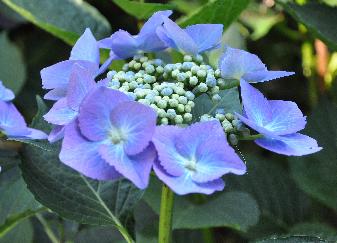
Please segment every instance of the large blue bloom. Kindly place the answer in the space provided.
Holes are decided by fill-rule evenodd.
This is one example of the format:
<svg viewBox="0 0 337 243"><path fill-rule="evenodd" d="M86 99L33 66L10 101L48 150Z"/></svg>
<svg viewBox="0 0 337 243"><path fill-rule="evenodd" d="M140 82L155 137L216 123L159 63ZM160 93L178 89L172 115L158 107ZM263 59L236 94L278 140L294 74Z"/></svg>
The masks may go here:
<svg viewBox="0 0 337 243"><path fill-rule="evenodd" d="M158 153L158 161L154 164L154 169L157 176L175 192L181 195L191 193L200 193L209 194L224 189L224 182L220 177L227 173L244 174L246 170L245 165L228 144L222 128L218 121L208 121L210 122L197 123L185 128L174 126L158 126L153 141Z"/></svg>
<svg viewBox="0 0 337 243"><path fill-rule="evenodd" d="M257 56L246 51L229 47L227 47L224 53L221 57L219 61L219 68L221 72L222 77L226 79L235 79L240 80L242 79L248 82L253 83L269 81L275 79L292 75L294 74L294 72L278 71L268 71L266 67L262 62Z"/></svg>
<svg viewBox="0 0 337 243"><path fill-rule="evenodd" d="M302 113L294 102L279 100L267 100L260 92L245 81L241 79L241 93L244 110L244 116L237 114L237 115L241 121L258 132L264 135L265 137L255 140L255 143L264 148L277 153L281 154L299 156L314 153L322 149L323 148L318 147L316 140L308 136L298 133L297 132L303 129L306 124L306 117L304 117Z"/></svg>
<svg viewBox="0 0 337 243"><path fill-rule="evenodd" d="M89 72L91 77L94 78L99 74L103 72L107 68L107 64L103 64L100 69L99 64L100 58L98 42L96 40L89 29L86 29L82 36L78 39L76 43L72 49L71 54L69 60L63 61L42 69L41 72L42 84L44 89L48 89L52 90L45 95L44 99L54 100L58 100L66 96L67 91L70 77L74 65L78 64L83 67ZM110 63L110 60L106 61Z"/></svg>
<svg viewBox="0 0 337 243"><path fill-rule="evenodd" d="M60 155L60 160L64 163L84 174L92 178L105 180L118 178L120 174L132 181L139 188L144 189L148 184L150 172L156 154L152 144L150 142L156 126L156 115L152 108L143 105L134 101L130 101L129 97L121 92L103 87L99 87L88 94L81 106L78 120L73 121L65 130L65 134Z"/></svg>
<svg viewBox="0 0 337 243"><path fill-rule="evenodd" d="M157 33L160 38L170 47L178 50L186 54L196 55L206 51L220 47L220 43L222 35L223 29L223 25L219 24L198 24L189 26L185 29L180 28L177 24L168 18L163 16L164 22L163 26L162 26L157 29Z"/></svg>
<svg viewBox="0 0 337 243"><path fill-rule="evenodd" d="M111 54L112 56L116 55L121 58L126 58L131 57L141 52L154 52L162 50L168 47L164 42L159 39L156 33L156 28L163 24L163 16L167 17L171 15L172 11L168 10L166 11L159 11L153 14L144 25L140 31L139 34L134 36L123 30L120 30L116 32L109 37L100 41L100 47L103 48L111 49Z"/></svg>

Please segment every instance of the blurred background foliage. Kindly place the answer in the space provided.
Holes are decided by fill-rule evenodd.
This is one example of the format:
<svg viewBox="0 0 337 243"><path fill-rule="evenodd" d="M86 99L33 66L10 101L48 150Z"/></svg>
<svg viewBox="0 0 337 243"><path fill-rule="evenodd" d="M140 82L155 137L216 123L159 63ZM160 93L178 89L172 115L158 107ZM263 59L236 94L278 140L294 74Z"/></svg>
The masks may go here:
<svg viewBox="0 0 337 243"><path fill-rule="evenodd" d="M0 79L17 94L16 104L29 121L37 111L35 95L43 95L39 73L42 68L68 58L71 46L86 27L90 27L97 38L102 38L121 28L135 34L144 21L155 11L166 9L174 9L174 17L181 26L199 23L221 23L226 28L222 42L233 47L245 49L258 55L270 69L296 71L295 76L257 85L271 99L294 100L309 118L305 133L317 139L324 150L311 156L286 158L262 150L248 142L240 142L238 149L247 162L248 172L245 176L225 176L227 188L222 192L206 198L192 196L188 197L177 197L174 212L174 242L318 242L337 242L337 49L337 0L310 1L302 0L187 0L153 1L104 0L0 0ZM30 179L23 180L18 166L20 160L15 152L5 150L0 143L0 163L3 169L0 175L0 242L20 243L33 242L101 242L123 242L112 226L92 226L65 219L49 210L36 201L26 185ZM133 211L131 226L138 242L156 242L160 190L158 181L153 178L141 201ZM209 54L210 63L216 65L221 49ZM36 166L46 166L50 173L59 169L37 160ZM119 68L122 64L116 61L112 68ZM12 148L17 149L17 144L6 144ZM31 169L24 166L23 171Z"/></svg>

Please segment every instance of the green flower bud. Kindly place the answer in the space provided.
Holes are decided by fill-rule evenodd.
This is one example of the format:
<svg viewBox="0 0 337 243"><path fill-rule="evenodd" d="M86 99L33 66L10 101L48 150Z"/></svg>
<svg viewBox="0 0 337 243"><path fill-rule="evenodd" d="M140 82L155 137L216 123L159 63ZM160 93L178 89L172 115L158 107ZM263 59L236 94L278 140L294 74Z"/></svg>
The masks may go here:
<svg viewBox="0 0 337 243"><path fill-rule="evenodd" d="M196 62L201 63L203 62L203 57L199 54L197 55L193 58Z"/></svg>
<svg viewBox="0 0 337 243"><path fill-rule="evenodd" d="M219 113L215 115L215 118L219 119L220 121L224 121L225 119L225 115L223 114L219 114Z"/></svg>
<svg viewBox="0 0 337 243"><path fill-rule="evenodd" d="M217 81L217 85L218 85L220 89L224 89L226 85L226 83L224 79L220 78L218 78Z"/></svg>
<svg viewBox="0 0 337 243"><path fill-rule="evenodd" d="M160 74L164 73L164 68L162 66L158 66L156 69L156 71L159 75Z"/></svg>
<svg viewBox="0 0 337 243"><path fill-rule="evenodd" d="M218 69L216 69L214 73L214 74L216 78L220 78L221 76L221 71Z"/></svg>
<svg viewBox="0 0 337 243"><path fill-rule="evenodd" d="M178 100L179 99L179 95L177 94L172 94L171 98L172 96L172 99Z"/></svg>
<svg viewBox="0 0 337 243"><path fill-rule="evenodd" d="M154 104L153 103L150 105L157 113L158 115L158 112L159 108Z"/></svg>
<svg viewBox="0 0 337 243"><path fill-rule="evenodd" d="M179 103L178 100L174 99L170 99L168 102L169 106L173 108L177 107Z"/></svg>
<svg viewBox="0 0 337 243"><path fill-rule="evenodd" d="M163 96L162 99L168 102L170 100L169 96Z"/></svg>
<svg viewBox="0 0 337 243"><path fill-rule="evenodd" d="M166 113L164 109L159 108L157 111L158 116L161 118L166 117Z"/></svg>
<svg viewBox="0 0 337 243"><path fill-rule="evenodd" d="M185 105L189 102L188 101L186 97L184 96L180 96L178 99L179 103Z"/></svg>
<svg viewBox="0 0 337 243"><path fill-rule="evenodd" d="M211 116L207 114L205 114L201 116L200 119L201 122L209 121L211 118Z"/></svg>
<svg viewBox="0 0 337 243"><path fill-rule="evenodd" d="M188 113L192 111L192 107L191 106L187 104L187 106L186 104L184 108L185 112L189 112Z"/></svg>
<svg viewBox="0 0 337 243"><path fill-rule="evenodd" d="M138 60L142 63L147 62L148 61L148 57L144 56L143 56Z"/></svg>
<svg viewBox="0 0 337 243"><path fill-rule="evenodd" d="M174 119L175 123L178 124L182 124L183 122L184 121L182 116L181 115L177 115Z"/></svg>
<svg viewBox="0 0 337 243"><path fill-rule="evenodd" d="M181 95L185 95L186 92L183 88L179 87L175 87L174 90L176 94Z"/></svg>
<svg viewBox="0 0 337 243"><path fill-rule="evenodd" d="M234 134L230 134L228 138L229 138L229 142L233 145L234 145L234 146L238 144L238 139L236 135Z"/></svg>
<svg viewBox="0 0 337 243"><path fill-rule="evenodd" d="M234 120L234 115L231 113L226 113L225 115L226 119L230 121Z"/></svg>
<svg viewBox="0 0 337 243"><path fill-rule="evenodd" d="M175 115L177 115L175 110L173 109L168 109L166 113L168 118L173 119L177 116Z"/></svg>
<svg viewBox="0 0 337 243"><path fill-rule="evenodd" d="M198 83L198 78L194 76L193 76L189 78L189 84L192 86L196 86Z"/></svg>
<svg viewBox="0 0 337 243"><path fill-rule="evenodd" d="M208 86L204 83L200 83L198 86L198 90L203 93L206 92L207 92L208 88Z"/></svg>
<svg viewBox="0 0 337 243"><path fill-rule="evenodd" d="M200 69L200 67L196 65L194 66L192 66L191 70L192 74L197 74L197 73Z"/></svg>
<svg viewBox="0 0 337 243"><path fill-rule="evenodd" d="M155 96L154 98L154 102L158 103L162 98L161 96Z"/></svg>
<svg viewBox="0 0 337 243"><path fill-rule="evenodd" d="M216 102L219 102L221 100L221 96L218 94L216 94L212 96L212 100Z"/></svg>
<svg viewBox="0 0 337 243"><path fill-rule="evenodd" d="M171 72L171 76L174 78L176 78L180 72L178 72L180 71L176 69Z"/></svg>
<svg viewBox="0 0 337 243"><path fill-rule="evenodd" d="M143 104L146 105L150 106L148 105L150 105L150 101L146 99L140 99L137 101Z"/></svg>
<svg viewBox="0 0 337 243"><path fill-rule="evenodd" d="M183 113L185 110L185 106L182 104L178 104L177 109L178 112Z"/></svg>
<svg viewBox="0 0 337 243"><path fill-rule="evenodd" d="M162 99L162 101L161 99L158 103L157 101L157 106L160 108L165 109L167 106L167 101Z"/></svg>
<svg viewBox="0 0 337 243"><path fill-rule="evenodd" d="M188 105L192 108L194 108L195 104L193 101L188 101L187 105Z"/></svg>
<svg viewBox="0 0 337 243"><path fill-rule="evenodd" d="M185 92L185 97L189 100L191 101L194 100L195 96L193 93L194 92L188 91Z"/></svg>
<svg viewBox="0 0 337 243"><path fill-rule="evenodd" d="M146 66L145 69L146 73L151 74L155 72L155 67L152 65L150 64Z"/></svg>
<svg viewBox="0 0 337 243"><path fill-rule="evenodd" d="M191 113L185 113L183 116L185 122L187 123L191 122L193 117Z"/></svg>
<svg viewBox="0 0 337 243"><path fill-rule="evenodd" d="M191 62L193 60L192 56L188 55L185 55L183 59L185 62Z"/></svg>
<svg viewBox="0 0 337 243"><path fill-rule="evenodd" d="M197 71L197 76L200 78L205 78L207 74L208 73L204 70L200 69Z"/></svg>
<svg viewBox="0 0 337 243"><path fill-rule="evenodd" d="M164 125L168 125L169 123L169 122L168 118L165 117L161 118L160 123L160 124Z"/></svg>
<svg viewBox="0 0 337 243"><path fill-rule="evenodd" d="M130 68L133 68L134 64L137 63L135 60L131 60L128 64L129 69Z"/></svg>
<svg viewBox="0 0 337 243"><path fill-rule="evenodd" d="M211 88L211 93L214 94L218 94L220 89L219 90L219 86L214 86L216 87Z"/></svg>

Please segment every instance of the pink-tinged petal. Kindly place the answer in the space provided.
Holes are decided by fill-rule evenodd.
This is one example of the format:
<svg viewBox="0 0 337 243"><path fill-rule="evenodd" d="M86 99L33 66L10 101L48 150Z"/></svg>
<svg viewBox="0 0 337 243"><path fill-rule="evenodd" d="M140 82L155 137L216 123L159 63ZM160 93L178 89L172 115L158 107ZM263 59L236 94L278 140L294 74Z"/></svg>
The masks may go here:
<svg viewBox="0 0 337 243"><path fill-rule="evenodd" d="M245 81L241 80L240 82L242 102L244 107L244 110L249 120L253 121L255 123L260 126L263 126L272 121L272 110L270 106L269 101L265 98L261 92L253 87Z"/></svg>
<svg viewBox="0 0 337 243"><path fill-rule="evenodd" d="M131 181L140 189L145 189L149 182L150 173L154 160L156 156L156 152L153 145L149 145L144 151L139 154L133 156L129 156L125 153L122 145L102 144L99 149L100 154L104 160L108 162L111 165L115 167L118 172Z"/></svg>
<svg viewBox="0 0 337 243"><path fill-rule="evenodd" d="M88 71L94 75L98 69L98 64L87 61L75 60L66 60L42 69L40 73L41 74L42 84L44 89L51 89L58 88L67 89L71 72L74 64L76 63L87 69Z"/></svg>
<svg viewBox="0 0 337 243"><path fill-rule="evenodd" d="M121 133L125 136L126 141L123 142L125 152L129 155L133 155L139 153L147 147L151 140L155 131L156 125L157 116L155 111L151 107L138 103L140 102L129 101L122 104L113 109L110 117L112 126L116 128Z"/></svg>
<svg viewBox="0 0 337 243"><path fill-rule="evenodd" d="M44 95L44 99L49 100L51 100L56 101L65 97L67 92L66 88L56 88L52 90L51 90L47 93Z"/></svg>
<svg viewBox="0 0 337 243"><path fill-rule="evenodd" d="M51 131L48 137L48 141L51 143L53 143L57 141L58 141L64 137L65 126L55 126Z"/></svg>
<svg viewBox="0 0 337 243"><path fill-rule="evenodd" d="M61 98L63 99L58 100L49 111L48 113L43 116L46 121L52 124L59 125L64 125L68 124L73 120L75 119L78 114L79 113L73 110L68 106L66 98Z"/></svg>
<svg viewBox="0 0 337 243"><path fill-rule="evenodd" d="M184 163L184 157L179 154L175 146L175 142L180 136L183 130L184 129L177 126L158 126L156 129L155 134L152 140L156 148L158 155L159 160L164 169L171 175L176 176L181 176L185 172Z"/></svg>
<svg viewBox="0 0 337 243"><path fill-rule="evenodd" d="M225 53L221 57L219 63L219 68L221 72L222 77L228 79L235 79L240 80L244 74L251 72L261 71L265 71L267 70L265 66L259 58L255 55L243 50L227 47Z"/></svg>
<svg viewBox="0 0 337 243"><path fill-rule="evenodd" d="M156 174L160 180L164 182L167 186L177 194L180 195L184 195L192 193L212 194L216 191L222 191L225 185L222 179L220 178L216 180L204 183L198 183L192 180L190 174L185 173L180 176L172 176L165 171L165 170L158 161L155 161L153 168Z"/></svg>
<svg viewBox="0 0 337 243"><path fill-rule="evenodd" d="M100 145L100 143L94 142L89 141L82 136L75 122L74 122L69 125L66 128L61 150L59 157L62 162L67 165L86 176L94 179L103 180L114 180L120 178L121 176L115 169L114 167L110 165L102 159L98 152L98 148Z"/></svg>
<svg viewBox="0 0 337 243"><path fill-rule="evenodd" d="M195 25L187 26L186 31L190 37L194 40L198 47L198 52L200 53L219 47L221 41L223 29L223 25L221 24L197 24Z"/></svg>
<svg viewBox="0 0 337 243"><path fill-rule="evenodd" d="M317 141L311 137L298 133L288 135L280 136L280 139L263 138L255 140L255 143L264 148L273 152L290 156L300 156L314 153L320 151L322 148L318 146Z"/></svg>
<svg viewBox="0 0 337 243"><path fill-rule="evenodd" d="M278 135L284 135L294 133L299 131L305 128L306 122L306 118L298 107L296 103L290 101L276 100L270 100L269 103L272 110L272 121L264 126L266 129L271 131Z"/></svg>
<svg viewBox="0 0 337 243"><path fill-rule="evenodd" d="M249 72L243 75L242 78L243 79L250 83L255 83L268 81L273 80L278 78L290 76L295 74L294 72L280 71L269 71L265 70L263 71L259 71Z"/></svg>
<svg viewBox="0 0 337 243"><path fill-rule="evenodd" d="M95 141L100 141L106 139L112 126L111 127L110 115L113 109L118 105L123 102L130 101L130 98L122 92L114 90L104 87L99 87L88 94L81 105L79 118L79 124L82 134L89 139Z"/></svg>
<svg viewBox="0 0 337 243"><path fill-rule="evenodd" d="M92 76L92 73L90 72L85 68L77 64L75 64L71 73L70 78L69 84L67 90L67 105L75 111L78 111L80 105L87 94L96 87L96 83Z"/></svg>
<svg viewBox="0 0 337 243"><path fill-rule="evenodd" d="M4 86L1 80L0 81L0 100L5 101L10 101L14 99L15 97L14 93L9 89Z"/></svg>
<svg viewBox="0 0 337 243"><path fill-rule="evenodd" d="M164 21L164 25L163 25L167 36L174 42L176 47L181 51L185 53L194 55L198 54L198 47L196 43L194 41L188 34L185 30L181 29L177 24L168 18L163 17Z"/></svg>
<svg viewBox="0 0 337 243"><path fill-rule="evenodd" d="M98 65L100 60L99 49L98 43L97 42L95 38L89 28L87 28L77 41L72 49L71 54L69 60L81 60L88 61L94 63Z"/></svg>

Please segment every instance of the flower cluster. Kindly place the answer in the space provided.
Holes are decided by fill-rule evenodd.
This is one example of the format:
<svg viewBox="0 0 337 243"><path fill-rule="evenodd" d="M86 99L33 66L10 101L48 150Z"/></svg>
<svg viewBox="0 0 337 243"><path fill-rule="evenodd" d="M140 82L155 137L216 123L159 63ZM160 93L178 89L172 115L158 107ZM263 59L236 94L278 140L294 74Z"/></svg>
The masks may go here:
<svg viewBox="0 0 337 243"><path fill-rule="evenodd" d="M32 128L28 128L26 123L24 119L20 113L16 108L11 101L15 98L14 94L11 90L6 88L0 80L0 138L5 136L9 139L46 139L47 135L41 131Z"/></svg>
<svg viewBox="0 0 337 243"><path fill-rule="evenodd" d="M141 189L147 188L152 167L157 177L178 194L199 193L209 194L224 189L223 175L230 173L241 175L246 172L246 166L230 145L237 145L239 139L250 136L250 128L259 133L259 137L254 141L260 146L277 153L289 155L302 155L316 152L320 150L315 140L296 132L304 128L306 121L294 102L280 101L269 101L249 83L262 82L294 74L286 71L269 71L258 57L245 51L226 47L217 67L211 67L203 57L205 52L221 47L222 25L214 24L201 24L189 26L183 29L170 19L171 11L158 11L146 22L138 34L134 36L123 30L119 30L106 39L97 41L88 28L73 46L69 60L63 61L43 69L41 73L43 88L50 90L44 98L57 101L43 118L55 125L48 139L52 142L63 138L60 160L64 163L87 176L101 180L114 180L124 176ZM244 108L244 115L230 113L223 109L218 109L212 114L205 114L200 117L192 117L196 105L195 99L202 95L208 95L214 104L222 100L220 91L233 87L232 80L237 86L241 86L241 95ZM168 59L153 58L158 52L173 50L183 54L183 61L174 63ZM112 62L119 59L126 59L122 70L108 70ZM100 49L110 49L110 57L100 66ZM104 74L104 79L98 80Z"/></svg>

